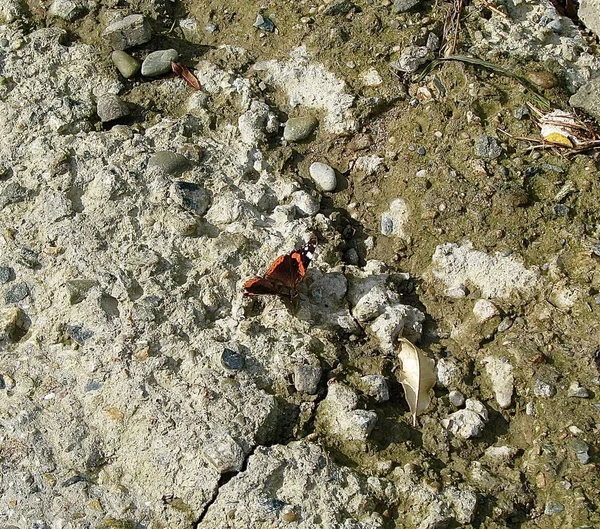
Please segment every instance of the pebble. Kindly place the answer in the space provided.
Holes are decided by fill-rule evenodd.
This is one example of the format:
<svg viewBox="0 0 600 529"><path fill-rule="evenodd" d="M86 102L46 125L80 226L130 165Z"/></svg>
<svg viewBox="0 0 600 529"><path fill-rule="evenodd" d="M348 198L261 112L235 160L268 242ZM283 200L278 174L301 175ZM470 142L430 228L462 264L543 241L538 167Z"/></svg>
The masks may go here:
<svg viewBox="0 0 600 529"><path fill-rule="evenodd" d="M82 324L66 324L65 329L67 335L80 345L84 345L85 341L92 337L94 333L90 330L84 328Z"/></svg>
<svg viewBox="0 0 600 529"><path fill-rule="evenodd" d="M486 299L480 299L476 301L473 309L473 313L479 323L483 323L500 314L498 308L490 301Z"/></svg>
<svg viewBox="0 0 600 529"><path fill-rule="evenodd" d="M270 32L274 32L275 28L275 24L268 18L260 14L258 14L254 23L253 26L261 30Z"/></svg>
<svg viewBox="0 0 600 529"><path fill-rule="evenodd" d="M193 213L200 215L204 215L208 210L211 204L211 195L201 186L193 182L177 181L174 184L178 201L182 207Z"/></svg>
<svg viewBox="0 0 600 529"><path fill-rule="evenodd" d="M458 285L460 286L451 287L445 290L444 293L445 296L450 298L457 299L465 298L468 292L464 285Z"/></svg>
<svg viewBox="0 0 600 529"><path fill-rule="evenodd" d="M374 398L375 401L380 402L385 402L389 400L389 389L386 378L381 375L366 375L361 378L364 393Z"/></svg>
<svg viewBox="0 0 600 529"><path fill-rule="evenodd" d="M334 0L323 10L323 14L329 16L341 15L345 15L349 13L355 7L353 3L349 0Z"/></svg>
<svg viewBox="0 0 600 529"><path fill-rule="evenodd" d="M552 501L550 501L545 504L544 514L549 515L559 514L560 513L564 511L564 505L558 502Z"/></svg>
<svg viewBox="0 0 600 529"><path fill-rule="evenodd" d="M455 386L460 383L462 376L460 369L454 361L442 357L438 362L436 369L438 386L439 385L447 388Z"/></svg>
<svg viewBox="0 0 600 529"><path fill-rule="evenodd" d="M292 194L291 200L291 204L295 206L298 212L303 216L314 216L319 212L320 208L320 200L304 190L300 190Z"/></svg>
<svg viewBox="0 0 600 529"><path fill-rule="evenodd" d="M111 58L113 62L123 77L128 79L134 76L139 72L140 68L140 62L136 59L127 53L121 50L116 50L112 52Z"/></svg>
<svg viewBox="0 0 600 529"><path fill-rule="evenodd" d="M485 426L485 422L479 414L474 411L467 409L463 409L455 412L447 418L442 420L441 423L444 428L450 431L455 435L467 439L481 435Z"/></svg>
<svg viewBox="0 0 600 529"><path fill-rule="evenodd" d="M358 265L359 263L359 256L357 252L354 248L351 248L345 252L344 256L344 260L347 264L354 265Z"/></svg>
<svg viewBox="0 0 600 529"><path fill-rule="evenodd" d="M156 77L171 72L172 68L171 63L177 61L179 56L177 51L174 49L169 49L165 50L158 50L151 53L146 57L142 63L141 70L142 75L148 77Z"/></svg>
<svg viewBox="0 0 600 529"><path fill-rule="evenodd" d="M12 268L7 266L0 266L0 284L4 284L7 283L13 279L14 279L14 272Z"/></svg>
<svg viewBox="0 0 600 529"><path fill-rule="evenodd" d="M530 113L529 108L524 106L517 106L513 111L513 116L517 119L521 120L529 117Z"/></svg>
<svg viewBox="0 0 600 529"><path fill-rule="evenodd" d="M534 379L534 396L541 398L549 398L553 397L556 393L556 388L551 384L544 381L540 379Z"/></svg>
<svg viewBox="0 0 600 529"><path fill-rule="evenodd" d="M322 375L322 371L320 367L307 365L297 365L294 370L294 384L295 388L298 392L302 392L310 394L317 394L318 386Z"/></svg>
<svg viewBox="0 0 600 529"><path fill-rule="evenodd" d="M353 441L365 441L368 437L374 428L378 418L375 412L367 410L355 410L350 412L346 434L346 439Z"/></svg>
<svg viewBox="0 0 600 529"><path fill-rule="evenodd" d="M126 17L121 20L109 25L102 34L110 44L114 50L122 50L145 43L151 40L152 36L151 28L147 19L142 14L134 14Z"/></svg>
<svg viewBox="0 0 600 529"><path fill-rule="evenodd" d="M585 398L589 398L590 394L588 390L584 387L580 386L577 381L573 381L570 385L568 389L568 397Z"/></svg>
<svg viewBox="0 0 600 529"><path fill-rule="evenodd" d="M224 368L234 371L239 371L243 369L245 364L245 360L243 355L238 352L228 348L224 348L221 354L221 363Z"/></svg>
<svg viewBox="0 0 600 529"><path fill-rule="evenodd" d="M553 206L553 211L555 216L558 217L568 217L570 212L570 207L564 204L557 204Z"/></svg>
<svg viewBox="0 0 600 529"><path fill-rule="evenodd" d="M24 248L20 250L17 258L17 262L28 268L33 269L38 268L41 264L39 260L39 256L37 252L28 248Z"/></svg>
<svg viewBox="0 0 600 529"><path fill-rule="evenodd" d="M401 55L397 61L390 63L390 67L401 72L410 73L416 72L419 68L421 66L430 60L432 53L426 46L409 46L403 50ZM419 99L415 98L416 102L413 106L419 103ZM413 104L411 99L411 104Z"/></svg>
<svg viewBox="0 0 600 529"><path fill-rule="evenodd" d="M148 162L148 169L157 169L166 174L174 175L182 173L185 169L189 167L190 163L188 159L184 155L168 151L158 151L151 156Z"/></svg>
<svg viewBox="0 0 600 529"><path fill-rule="evenodd" d="M579 439L573 439L570 443L570 447L575 453L580 462L585 465L585 464L589 463L590 459L591 459L588 453L589 449L589 445L585 442Z"/></svg>
<svg viewBox="0 0 600 529"><path fill-rule="evenodd" d="M421 0L395 0L393 6L393 10L397 13L401 13L406 12L412 9L418 5Z"/></svg>
<svg viewBox="0 0 600 529"><path fill-rule="evenodd" d="M485 134L483 134L477 138L474 149L474 153L476 157L486 160L492 160L498 158L502 154L503 150L497 140Z"/></svg>
<svg viewBox="0 0 600 529"><path fill-rule="evenodd" d="M530 72L526 74L527 79L532 83L537 86L543 89L550 89L555 87L558 83L557 77L553 73L541 71L535 72Z"/></svg>
<svg viewBox="0 0 600 529"><path fill-rule="evenodd" d="M26 283L21 282L14 285L6 292L5 297L5 303L16 303L26 298L30 294L29 289Z"/></svg>
<svg viewBox="0 0 600 529"><path fill-rule="evenodd" d="M304 140L310 135L317 125L318 123L316 119L310 116L301 116L303 117L290 118L287 122L285 126L283 135L285 140L293 142Z"/></svg>
<svg viewBox="0 0 600 529"><path fill-rule="evenodd" d="M463 394L459 391L457 390L452 390L449 394L449 399L452 404L457 408L462 406L465 402L465 398Z"/></svg>
<svg viewBox="0 0 600 529"><path fill-rule="evenodd" d="M315 162L311 164L309 171L312 179L324 192L331 192L335 190L337 185L337 181L334 169L328 165L320 162Z"/></svg>
<svg viewBox="0 0 600 529"><path fill-rule="evenodd" d="M70 0L54 0L50 6L49 11L48 11L50 15L68 21L72 21L84 14L85 10L83 5L78 2Z"/></svg>
<svg viewBox="0 0 600 529"><path fill-rule="evenodd" d="M236 472L241 470L245 459L244 451L237 441L230 436L226 434L213 439L208 442L203 444L202 451L205 458L219 473Z"/></svg>
<svg viewBox="0 0 600 529"><path fill-rule="evenodd" d="M98 98L97 105L97 113L102 123L107 123L124 117L130 114L129 106L118 95L110 94L104 94Z"/></svg>
<svg viewBox="0 0 600 529"><path fill-rule="evenodd" d="M514 383L513 368L507 359L488 356L483 361L487 375L491 382L496 401L501 409L505 409L510 407L514 388Z"/></svg>

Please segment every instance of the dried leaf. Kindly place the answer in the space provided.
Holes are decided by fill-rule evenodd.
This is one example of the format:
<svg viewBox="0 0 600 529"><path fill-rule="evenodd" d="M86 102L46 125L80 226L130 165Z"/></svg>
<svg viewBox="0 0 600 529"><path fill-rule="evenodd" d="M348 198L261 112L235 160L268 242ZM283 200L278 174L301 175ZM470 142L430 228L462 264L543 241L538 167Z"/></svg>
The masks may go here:
<svg viewBox="0 0 600 529"><path fill-rule="evenodd" d="M175 74L183 78L188 85L197 90L202 89L198 80L195 76L186 66L176 62L172 62L172 69Z"/></svg>
<svg viewBox="0 0 600 529"><path fill-rule="evenodd" d="M406 400L413 415L413 425L416 425L416 417L428 407L431 399L429 393L435 384L436 380L435 367L435 361L425 356L423 352L417 348L409 341L400 337L401 348L398 356L402 364L402 368L400 374L400 382L404 388Z"/></svg>

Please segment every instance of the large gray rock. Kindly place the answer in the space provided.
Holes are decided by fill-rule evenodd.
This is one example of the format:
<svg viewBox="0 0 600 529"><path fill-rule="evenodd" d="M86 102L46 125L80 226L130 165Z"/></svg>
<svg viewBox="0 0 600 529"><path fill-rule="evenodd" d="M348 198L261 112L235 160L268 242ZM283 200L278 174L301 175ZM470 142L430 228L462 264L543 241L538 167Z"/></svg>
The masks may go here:
<svg viewBox="0 0 600 529"><path fill-rule="evenodd" d="M600 121L600 77L596 77L582 86L575 94L570 97L569 102L573 107L580 108Z"/></svg>
<svg viewBox="0 0 600 529"><path fill-rule="evenodd" d="M600 36L600 0L580 0L578 12L577 13L579 18L585 25L589 29Z"/></svg>

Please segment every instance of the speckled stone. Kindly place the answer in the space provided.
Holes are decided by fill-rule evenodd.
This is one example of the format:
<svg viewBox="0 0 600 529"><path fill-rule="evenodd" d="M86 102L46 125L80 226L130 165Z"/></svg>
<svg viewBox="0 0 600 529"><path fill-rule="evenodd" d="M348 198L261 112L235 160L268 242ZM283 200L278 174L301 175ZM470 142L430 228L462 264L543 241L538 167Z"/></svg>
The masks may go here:
<svg viewBox="0 0 600 529"><path fill-rule="evenodd" d="M243 355L233 350L228 348L224 348L221 354L221 362L222 366L229 370L234 371L238 371L244 368L245 362Z"/></svg>
<svg viewBox="0 0 600 529"><path fill-rule="evenodd" d="M48 11L50 15L68 21L72 21L82 16L85 12L84 6L79 2L71 0L54 0L51 5Z"/></svg>
<svg viewBox="0 0 600 529"><path fill-rule="evenodd" d="M5 303L16 303L26 298L29 294L29 289L26 283L22 282L14 284L6 293L5 296Z"/></svg>
<svg viewBox="0 0 600 529"><path fill-rule="evenodd" d="M303 117L290 118L287 122L284 129L284 140L294 142L304 140L309 136L317 125L317 120L310 116L301 116Z"/></svg>
<svg viewBox="0 0 600 529"><path fill-rule="evenodd" d="M142 14L133 14L109 25L104 31L102 35L108 42L114 50L122 50L145 43L151 40L152 36L151 28L147 19Z"/></svg>
<svg viewBox="0 0 600 529"><path fill-rule="evenodd" d="M14 272L12 268L7 266L0 266L0 284L7 283L12 279L14 278Z"/></svg>
<svg viewBox="0 0 600 529"><path fill-rule="evenodd" d="M128 79L134 76L139 72L140 68L140 62L136 59L127 53L120 50L116 50L112 53L111 58L113 62L123 77Z"/></svg>
<svg viewBox="0 0 600 529"><path fill-rule="evenodd" d="M141 67L141 74L147 77L154 77L162 75L172 71L171 63L178 60L178 52L174 49L169 49L165 50L160 50L150 53L144 60Z"/></svg>
<svg viewBox="0 0 600 529"><path fill-rule="evenodd" d="M497 140L485 134L483 134L477 138L475 144L474 153L476 157L486 160L491 160L497 158L502 154L503 150Z"/></svg>
<svg viewBox="0 0 600 529"><path fill-rule="evenodd" d="M294 385L297 391L311 394L315 394L318 388L318 384L322 375L322 371L320 367L307 365L297 365L294 370Z"/></svg>
<svg viewBox="0 0 600 529"><path fill-rule="evenodd" d="M104 94L98 98L97 105L97 113L100 119L104 123L111 122L126 116L129 115L130 111L128 105L118 96L114 94Z"/></svg>

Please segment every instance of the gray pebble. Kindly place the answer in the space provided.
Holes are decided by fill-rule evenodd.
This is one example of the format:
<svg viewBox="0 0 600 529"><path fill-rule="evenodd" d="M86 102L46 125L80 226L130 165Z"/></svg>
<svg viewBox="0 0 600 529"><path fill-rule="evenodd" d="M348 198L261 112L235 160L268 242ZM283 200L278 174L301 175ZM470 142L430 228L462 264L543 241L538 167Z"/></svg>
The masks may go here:
<svg viewBox="0 0 600 529"><path fill-rule="evenodd" d="M553 397L556 393L556 388L551 384L544 381L540 379L534 379L534 393L536 397L545 398L549 398Z"/></svg>
<svg viewBox="0 0 600 529"><path fill-rule="evenodd" d="M171 63L178 60L178 52L174 49L170 49L166 50L158 50L149 54L144 60L141 67L141 74L147 77L154 77L162 75L172 71Z"/></svg>
<svg viewBox="0 0 600 529"><path fill-rule="evenodd" d="M344 261L349 264L352 265L358 265L359 263L359 256L355 249L351 248L345 252L344 257Z"/></svg>
<svg viewBox="0 0 600 529"><path fill-rule="evenodd" d="M304 116L302 117L290 118L287 122L285 126L283 135L285 140L293 142L303 140L309 136L317 125L317 120L310 116Z"/></svg>
<svg viewBox="0 0 600 529"><path fill-rule="evenodd" d="M258 14L254 23L253 26L261 30L269 32L274 32L275 28L275 24L268 18L260 14Z"/></svg>
<svg viewBox="0 0 600 529"><path fill-rule="evenodd" d="M144 16L140 14L134 14L126 17L121 20L109 25L102 34L110 44L114 50L122 50L145 43L151 40L152 34L150 24Z"/></svg>
<svg viewBox="0 0 600 529"><path fill-rule="evenodd" d="M28 268L33 269L38 268L41 264L39 260L39 256L37 252L28 248L24 248L19 251L17 262Z"/></svg>
<svg viewBox="0 0 600 529"><path fill-rule="evenodd" d="M422 156L424 156L426 153L426 149L423 147L421 146L417 148L417 153Z"/></svg>
<svg viewBox="0 0 600 529"><path fill-rule="evenodd" d="M134 76L139 72L140 68L140 62L136 59L127 53L121 50L116 50L112 52L111 58L113 62L123 77L128 79Z"/></svg>
<svg viewBox="0 0 600 529"><path fill-rule="evenodd" d="M502 320L498 326L498 332L504 332L511 328L513 323L512 319L508 317L507 317Z"/></svg>
<svg viewBox="0 0 600 529"><path fill-rule="evenodd" d="M381 234L388 236L392 234L394 230L394 221L392 217L388 212L383 212L381 219Z"/></svg>
<svg viewBox="0 0 600 529"><path fill-rule="evenodd" d="M298 392L302 392L310 394L316 394L318 389L318 385L322 375L322 371L320 367L307 365L297 365L294 370L294 384L295 388Z"/></svg>
<svg viewBox="0 0 600 529"><path fill-rule="evenodd" d="M68 21L72 21L84 14L85 10L84 6L78 2L70 0L54 0L49 9L49 15Z"/></svg>
<svg viewBox="0 0 600 529"><path fill-rule="evenodd" d="M588 390L584 387L580 386L578 382L574 380L570 385L568 389L568 397L585 398L589 398L590 394Z"/></svg>
<svg viewBox="0 0 600 529"><path fill-rule="evenodd" d="M228 348L224 348L221 357L221 362L222 366L229 370L236 371L242 370L244 368L245 362L244 356L238 352Z"/></svg>
<svg viewBox="0 0 600 529"><path fill-rule="evenodd" d="M119 96L112 94L104 94L98 98L97 105L97 113L102 123L104 123L113 121L129 115L130 111L128 105Z"/></svg>
<svg viewBox="0 0 600 529"><path fill-rule="evenodd" d="M243 465L245 457L244 451L235 439L228 435L225 435L215 438L203 444L202 451L205 458L218 472L223 473L240 471Z"/></svg>
<svg viewBox="0 0 600 529"><path fill-rule="evenodd" d="M212 23L208 23L204 28L204 31L210 34L213 34L217 32L218 30L218 25L214 23L210 22Z"/></svg>
<svg viewBox="0 0 600 529"><path fill-rule="evenodd" d="M592 252L595 256L599 256L600 258L600 244L594 244L591 249Z"/></svg>
<svg viewBox="0 0 600 529"><path fill-rule="evenodd" d="M553 211L555 216L558 217L568 217L570 210L569 206L568 206L564 204L557 204L553 206Z"/></svg>
<svg viewBox="0 0 600 529"><path fill-rule="evenodd" d="M94 333L89 330L84 328L82 324L68 324L65 326L65 330L69 337L80 345L84 345L85 341L92 337Z"/></svg>
<svg viewBox="0 0 600 529"><path fill-rule="evenodd" d="M476 157L486 160L492 160L499 157L502 154L503 150L497 140L485 134L483 134L476 139L474 151Z"/></svg>
<svg viewBox="0 0 600 529"><path fill-rule="evenodd" d="M402 13L411 10L419 4L421 0L395 0L393 6L394 11L397 13Z"/></svg>
<svg viewBox="0 0 600 529"><path fill-rule="evenodd" d="M570 442L570 447L575 453L577 457L582 464L586 464L590 462L590 457L588 453L589 449L589 445L585 442L579 439L575 439Z"/></svg>
<svg viewBox="0 0 600 529"><path fill-rule="evenodd" d="M168 151L158 151L149 158L148 165L148 169L158 169L162 172L167 174L174 175L182 173L185 169L189 167L190 163L188 159L184 155Z"/></svg>
<svg viewBox="0 0 600 529"><path fill-rule="evenodd" d="M26 298L30 294L29 289L26 283L21 282L14 285L6 292L5 297L5 303L16 303Z"/></svg>
<svg viewBox="0 0 600 529"><path fill-rule="evenodd" d="M525 106L517 106L513 111L513 116L517 119L523 119L529 117L530 113L529 109Z"/></svg>
<svg viewBox="0 0 600 529"><path fill-rule="evenodd" d="M457 390L452 390L449 394L449 399L452 404L457 408L462 406L465 402L465 398L463 394L459 391Z"/></svg>
<svg viewBox="0 0 600 529"><path fill-rule="evenodd" d="M328 165L320 162L315 162L311 164L309 171L312 179L323 191L330 192L334 191L337 185L337 181L334 169Z"/></svg>
<svg viewBox="0 0 600 529"><path fill-rule="evenodd" d="M353 3L349 0L334 0L324 9L323 14L330 16L339 15L345 15L349 13L355 7Z"/></svg>
<svg viewBox="0 0 600 529"><path fill-rule="evenodd" d="M564 511L564 504L563 506L560 502L550 501L545 504L544 514L548 515L552 515L560 513Z"/></svg>
<svg viewBox="0 0 600 529"><path fill-rule="evenodd" d="M381 375L367 375L362 377L361 377L364 393L374 398L375 401L380 402L385 402L389 400L389 388L385 377Z"/></svg>
<svg viewBox="0 0 600 529"><path fill-rule="evenodd" d="M14 279L14 272L12 268L10 267L4 266L0 266L0 284L2 284L7 283L13 279Z"/></svg>

